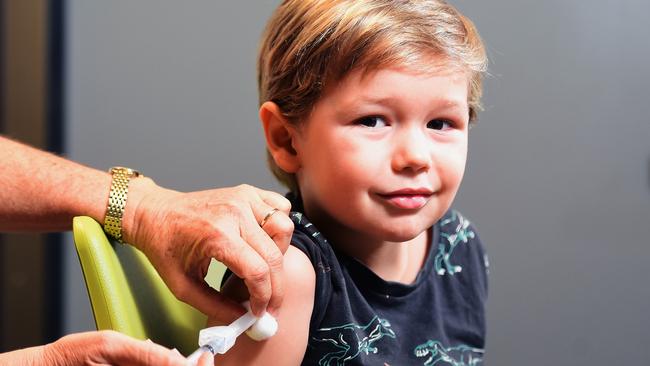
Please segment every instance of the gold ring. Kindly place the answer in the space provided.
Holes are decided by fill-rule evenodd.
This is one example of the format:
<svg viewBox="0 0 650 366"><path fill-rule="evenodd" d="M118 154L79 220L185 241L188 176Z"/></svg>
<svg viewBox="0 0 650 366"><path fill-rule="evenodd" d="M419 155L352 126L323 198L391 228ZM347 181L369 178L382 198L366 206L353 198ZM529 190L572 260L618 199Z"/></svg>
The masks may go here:
<svg viewBox="0 0 650 366"><path fill-rule="evenodd" d="M260 223L260 227L263 228L264 226L268 221L272 215L279 211L279 209L275 208L266 214Z"/></svg>

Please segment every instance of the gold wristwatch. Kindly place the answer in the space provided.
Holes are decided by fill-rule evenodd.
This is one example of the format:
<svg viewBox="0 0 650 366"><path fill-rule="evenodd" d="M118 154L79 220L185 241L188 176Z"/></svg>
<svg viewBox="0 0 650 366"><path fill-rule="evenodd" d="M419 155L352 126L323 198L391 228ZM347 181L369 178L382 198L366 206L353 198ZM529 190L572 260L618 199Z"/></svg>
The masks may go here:
<svg viewBox="0 0 650 366"><path fill-rule="evenodd" d="M116 239L122 244L122 220L127 201L129 181L133 178L144 176L140 172L126 167L113 167L108 171L112 174L112 179L106 213L104 223L104 231L109 235Z"/></svg>

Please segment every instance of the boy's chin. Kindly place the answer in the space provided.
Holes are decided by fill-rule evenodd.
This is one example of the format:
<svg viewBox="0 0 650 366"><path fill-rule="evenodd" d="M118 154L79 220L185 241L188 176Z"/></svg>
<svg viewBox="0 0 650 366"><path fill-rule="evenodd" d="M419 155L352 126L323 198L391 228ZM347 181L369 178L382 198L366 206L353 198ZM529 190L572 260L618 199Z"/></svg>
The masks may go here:
<svg viewBox="0 0 650 366"><path fill-rule="evenodd" d="M419 224L405 224L401 225L397 225L390 227L382 227L380 230L381 234L383 240L391 242L404 242L409 241L415 238L430 228L431 225Z"/></svg>

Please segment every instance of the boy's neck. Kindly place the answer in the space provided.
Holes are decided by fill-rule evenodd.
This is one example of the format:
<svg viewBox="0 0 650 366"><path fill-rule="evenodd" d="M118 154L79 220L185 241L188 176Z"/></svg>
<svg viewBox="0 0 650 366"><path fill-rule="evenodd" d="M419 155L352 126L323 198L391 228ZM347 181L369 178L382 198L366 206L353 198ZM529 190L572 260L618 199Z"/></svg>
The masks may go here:
<svg viewBox="0 0 650 366"><path fill-rule="evenodd" d="M348 245L345 248L357 248L361 249L357 255L353 253L349 254L363 263L382 279L389 281L410 284L414 282L418 274L424 265L430 248L430 230L427 230L416 237L406 242L381 242L371 243L372 247L359 247Z"/></svg>
<svg viewBox="0 0 650 366"><path fill-rule="evenodd" d="M403 242L390 242L367 236L362 233L355 232L330 225L315 218L313 222L316 226L336 249L360 261L380 277L387 281L409 284L414 282L418 274L424 265L429 251L431 239L431 230L426 230L413 239Z"/></svg>

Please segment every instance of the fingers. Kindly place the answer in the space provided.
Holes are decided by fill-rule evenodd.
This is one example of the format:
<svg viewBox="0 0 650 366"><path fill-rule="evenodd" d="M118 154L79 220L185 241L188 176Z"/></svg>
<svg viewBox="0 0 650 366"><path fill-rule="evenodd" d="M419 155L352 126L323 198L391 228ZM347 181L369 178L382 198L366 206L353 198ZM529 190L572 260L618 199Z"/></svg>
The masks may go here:
<svg viewBox="0 0 650 366"><path fill-rule="evenodd" d="M290 244L294 226L293 223L289 217L282 213L278 212L278 213L269 218L262 229L263 229L273 241L281 253L285 253Z"/></svg>
<svg viewBox="0 0 650 366"><path fill-rule="evenodd" d="M187 366L187 361L181 354L149 341L143 341L135 340L119 333L115 333L115 335L111 345L108 349L111 353L106 355L111 364L141 366L159 365L162 366Z"/></svg>
<svg viewBox="0 0 650 366"><path fill-rule="evenodd" d="M222 321L230 321L243 312L241 307L205 285L201 265L209 258L214 258L222 262L239 277L243 279L249 291L252 311L259 316L269 306L268 310L272 312L279 307L283 296L282 271L282 253L288 248L294 226L288 216L291 206L289 201L279 194L246 185L236 187L183 194L180 198L175 195L158 202L156 212L166 212L162 221L167 223L168 230L142 230L138 236L146 245L141 246L177 298L197 308L202 312ZM276 207L278 212L268 217L263 229L259 226L264 217ZM168 249L151 246L150 243L162 243Z"/></svg>
<svg viewBox="0 0 650 366"><path fill-rule="evenodd" d="M197 363L197 366L213 366L214 364L214 355L208 352L204 352L199 359Z"/></svg>
<svg viewBox="0 0 650 366"><path fill-rule="evenodd" d="M214 254L216 259L224 263L234 274L243 279L249 291L252 312L256 315L261 315L273 295L281 297L282 284L278 274L281 270L282 254L273 242L255 222L253 218L239 224L243 226L237 234L227 234L214 248L222 247Z"/></svg>
<svg viewBox="0 0 650 366"><path fill-rule="evenodd" d="M291 206L276 207L268 204L266 200L263 202L251 202L251 208L257 222L273 241L280 251L284 254L290 244L290 240L293 232L293 223L288 215ZM276 200L282 205L282 199L288 203L285 198L278 195L281 200ZM276 194L272 192L266 192L271 193Z"/></svg>
<svg viewBox="0 0 650 366"><path fill-rule="evenodd" d="M258 189L257 188L258 194L263 201L268 205L274 208L276 208L288 215L290 211L291 207L290 201L283 196L275 192Z"/></svg>
<svg viewBox="0 0 650 366"><path fill-rule="evenodd" d="M250 292L251 309L255 315L260 315L265 308L273 314L281 304L284 293L283 277L282 275L283 253L288 248L294 225L285 212L268 205L264 202L251 202L250 206L258 224L250 224L246 221L243 222L242 238L260 255L266 264L271 287L270 297L265 297L264 293L259 298L251 286L256 286L255 278L242 277ZM258 273L260 281L266 281L267 274ZM280 203L284 198L278 195L281 199ZM284 211L289 208L283 207Z"/></svg>
<svg viewBox="0 0 650 366"><path fill-rule="evenodd" d="M188 366L185 358L178 353L149 341L140 341L114 331L95 331L68 335L47 346L47 358L49 364L60 365L69 365L92 364L146 366L154 365L169 366Z"/></svg>
<svg viewBox="0 0 650 366"><path fill-rule="evenodd" d="M268 278L270 281L271 292L267 298L263 292L261 297L251 290L251 284L255 285L255 278L248 279L243 277L245 283L249 289L251 309L255 315L261 315L264 309L273 313L280 305L284 296L283 271L283 254L275 244L261 228L257 227L250 227L242 233L243 238L263 259L266 265L266 274L258 273L260 280ZM277 216L284 216L284 214L278 213Z"/></svg>

